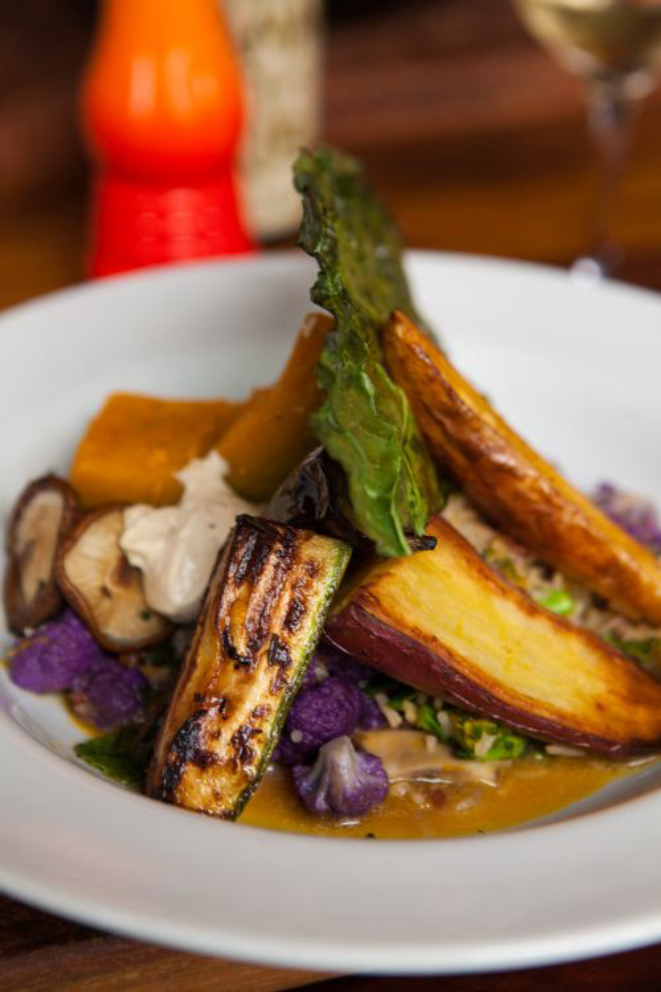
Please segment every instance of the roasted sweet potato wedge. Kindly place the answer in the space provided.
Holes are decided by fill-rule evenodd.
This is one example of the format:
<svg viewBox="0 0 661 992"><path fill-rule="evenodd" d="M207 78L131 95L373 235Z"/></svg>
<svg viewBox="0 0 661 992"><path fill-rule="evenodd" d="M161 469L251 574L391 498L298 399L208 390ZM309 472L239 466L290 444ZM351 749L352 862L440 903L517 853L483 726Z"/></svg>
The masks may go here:
<svg viewBox="0 0 661 992"><path fill-rule="evenodd" d="M614 609L633 619L661 624L661 566L656 559L610 520L519 437L434 346L404 315L396 312L384 332L384 348L390 375L405 390L421 429L437 461L448 471L485 514L540 557L606 599Z"/></svg>
<svg viewBox="0 0 661 992"><path fill-rule="evenodd" d="M367 664L425 692L436 694L470 711L484 714L541 739L566 743L619 757L661 749L661 684L589 632L579 629L539 606L492 571L462 536L441 518L433 518L428 529L437 539L437 548L369 567L338 605L325 630L334 644Z"/></svg>
<svg viewBox="0 0 661 992"><path fill-rule="evenodd" d="M238 816L266 767L290 704L321 633L326 614L349 560L350 548L338 541L272 522L241 515L216 566L189 652L156 746L147 784L150 795L190 809L232 819Z"/></svg>
<svg viewBox="0 0 661 992"><path fill-rule="evenodd" d="M215 448L229 465L228 482L243 497L254 502L266 502L287 476L316 444L310 425L310 418L321 404L322 394L317 384L317 366L326 335L332 323L328 314L311 313L306 316L286 365L277 381L258 395L222 436Z"/></svg>

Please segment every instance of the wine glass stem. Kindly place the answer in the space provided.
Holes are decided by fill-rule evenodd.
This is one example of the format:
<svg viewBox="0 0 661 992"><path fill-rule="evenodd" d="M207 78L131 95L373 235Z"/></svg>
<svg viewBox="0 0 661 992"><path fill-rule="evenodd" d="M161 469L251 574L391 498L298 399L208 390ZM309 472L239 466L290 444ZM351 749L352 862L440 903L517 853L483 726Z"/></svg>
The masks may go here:
<svg viewBox="0 0 661 992"><path fill-rule="evenodd" d="M597 197L594 212L590 250L590 261L594 263L596 275L608 275L622 259L622 251L611 239L611 222L613 209L622 173L630 149L634 100L628 90L626 77L615 77L607 80L595 78L588 83L588 114L590 130L597 153L599 171Z"/></svg>

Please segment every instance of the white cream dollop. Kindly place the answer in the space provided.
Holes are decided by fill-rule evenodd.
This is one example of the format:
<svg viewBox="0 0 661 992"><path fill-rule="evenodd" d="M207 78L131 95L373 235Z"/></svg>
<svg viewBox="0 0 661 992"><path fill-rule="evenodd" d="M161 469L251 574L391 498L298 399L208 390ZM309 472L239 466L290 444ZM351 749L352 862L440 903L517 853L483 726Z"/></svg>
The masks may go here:
<svg viewBox="0 0 661 992"><path fill-rule="evenodd" d="M159 508L138 504L124 510L124 529L119 543L130 563L142 571L147 602L152 609L179 623L191 622L196 617L219 550L234 524L236 516L241 513L257 513L258 508L244 500L231 490L225 480L227 465L217 452L212 451L205 458L194 459L175 475L185 489L178 505Z"/></svg>

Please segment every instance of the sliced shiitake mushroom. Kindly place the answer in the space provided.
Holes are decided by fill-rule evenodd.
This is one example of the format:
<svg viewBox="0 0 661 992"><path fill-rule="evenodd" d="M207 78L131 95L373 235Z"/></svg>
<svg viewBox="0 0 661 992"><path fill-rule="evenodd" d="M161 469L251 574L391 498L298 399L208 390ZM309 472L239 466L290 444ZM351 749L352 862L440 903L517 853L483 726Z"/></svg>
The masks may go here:
<svg viewBox="0 0 661 992"><path fill-rule="evenodd" d="M18 497L9 520L6 543L8 562L4 584L4 603L9 627L20 635L28 628L35 627L53 617L61 608L63 600L55 578L55 563L59 546L78 516L80 505L74 489L64 480L54 475L47 475L30 483Z"/></svg>
<svg viewBox="0 0 661 992"><path fill-rule="evenodd" d="M123 510L120 506L100 509L85 516L67 536L59 552L57 564L57 578L64 595L72 607L85 621L100 644L111 652L123 652L156 643L168 636L172 628L167 620L148 606L145 596L141 572L129 564L120 547L119 540L123 530Z"/></svg>

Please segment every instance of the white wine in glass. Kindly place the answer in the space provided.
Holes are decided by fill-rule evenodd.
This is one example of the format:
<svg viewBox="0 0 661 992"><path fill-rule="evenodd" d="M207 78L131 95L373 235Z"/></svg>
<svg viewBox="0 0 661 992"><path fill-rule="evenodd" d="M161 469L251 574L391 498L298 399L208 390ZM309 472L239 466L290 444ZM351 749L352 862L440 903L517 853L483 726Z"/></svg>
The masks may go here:
<svg viewBox="0 0 661 992"><path fill-rule="evenodd" d="M590 127L599 151L601 171L600 192L593 236L588 255L574 264L577 271L598 277L609 274L621 259L621 253L608 237L609 217L615 186L621 173L630 142L632 107L653 88L657 69L661 64L661 0L514 0L514 4L527 28L564 66L584 79L587 86Z"/></svg>

